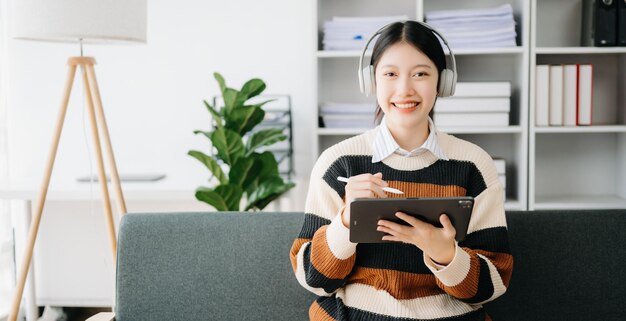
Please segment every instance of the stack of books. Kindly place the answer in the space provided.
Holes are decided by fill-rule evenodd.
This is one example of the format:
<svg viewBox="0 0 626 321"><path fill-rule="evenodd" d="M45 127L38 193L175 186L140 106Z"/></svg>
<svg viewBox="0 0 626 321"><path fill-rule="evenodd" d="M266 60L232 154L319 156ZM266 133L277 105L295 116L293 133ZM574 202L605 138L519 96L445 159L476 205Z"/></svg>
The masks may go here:
<svg viewBox="0 0 626 321"><path fill-rule="evenodd" d="M375 106L371 103L349 103L327 102L320 105L320 127L331 128L358 128L367 129L375 127L374 120Z"/></svg>
<svg viewBox="0 0 626 321"><path fill-rule="evenodd" d="M378 30L382 27L390 23L401 20L407 20L409 16L383 16L379 17L334 17L329 21L325 21L323 27L323 37L322 44L323 50L362 50L370 37Z"/></svg>
<svg viewBox="0 0 626 321"><path fill-rule="evenodd" d="M455 95L451 97L438 98L434 108L434 121L438 127L500 127L509 125L511 86L510 82L461 82L456 85Z"/></svg>
<svg viewBox="0 0 626 321"><path fill-rule="evenodd" d="M592 125L593 77L593 65L587 64L578 64L574 65L536 65L535 112L535 121L537 126L579 126Z"/></svg>
<svg viewBox="0 0 626 321"><path fill-rule="evenodd" d="M425 14L426 22L443 35L452 49L465 48L508 47L512 47L516 46L516 37L515 22L512 8L510 4L506 4L495 8L451 10L432 11Z"/></svg>

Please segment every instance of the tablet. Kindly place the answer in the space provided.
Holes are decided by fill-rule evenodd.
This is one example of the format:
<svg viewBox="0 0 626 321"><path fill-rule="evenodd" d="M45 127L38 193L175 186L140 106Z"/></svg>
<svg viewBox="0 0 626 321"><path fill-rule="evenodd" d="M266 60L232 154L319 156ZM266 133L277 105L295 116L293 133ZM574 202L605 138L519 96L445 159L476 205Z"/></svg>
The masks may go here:
<svg viewBox="0 0 626 321"><path fill-rule="evenodd" d="M474 202L473 197L448 197L444 198L362 198L354 200L350 205L350 241L354 243L383 243L389 241L383 241L384 232L377 231L378 220L383 219L406 225L409 225L395 216L396 211L403 212L438 227L442 227L439 221L439 217L443 213L447 214L456 230L456 241L463 241L466 235Z"/></svg>

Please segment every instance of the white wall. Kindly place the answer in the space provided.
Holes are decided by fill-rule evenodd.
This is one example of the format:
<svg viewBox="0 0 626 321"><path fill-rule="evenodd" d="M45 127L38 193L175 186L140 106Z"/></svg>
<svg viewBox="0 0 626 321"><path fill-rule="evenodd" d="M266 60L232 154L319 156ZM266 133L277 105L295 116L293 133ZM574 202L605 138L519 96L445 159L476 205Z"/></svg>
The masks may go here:
<svg viewBox="0 0 626 321"><path fill-rule="evenodd" d="M168 179L162 185L170 189L194 189L208 177L208 171L185 153L190 149L208 150L206 139L191 132L196 129L209 129L209 115L201 101L219 93L212 74L215 70L221 72L230 86L238 88L249 78L258 77L267 82L267 94L290 94L293 101L295 161L298 178L307 178L315 158L311 155L314 130L317 124L313 118L315 87L315 1L267 0L263 1L249 0L214 1L184 0L176 1L148 0L148 43L144 45L85 45L85 54L97 58L96 73L120 173L167 173ZM36 189L40 184L67 73L66 59L80 54L79 45L9 40L9 49L9 159L11 187L22 189ZM88 122L83 126L83 98L81 82L77 75L50 189L71 189L76 187L75 178L90 172L86 138L91 146ZM91 171L96 174L94 158Z"/></svg>

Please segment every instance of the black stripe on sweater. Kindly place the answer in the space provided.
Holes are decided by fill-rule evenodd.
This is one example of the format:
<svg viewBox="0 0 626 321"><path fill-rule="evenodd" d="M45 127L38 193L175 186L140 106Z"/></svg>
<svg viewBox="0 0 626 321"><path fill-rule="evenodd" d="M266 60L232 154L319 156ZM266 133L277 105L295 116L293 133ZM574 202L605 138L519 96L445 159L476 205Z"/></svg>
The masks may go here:
<svg viewBox="0 0 626 321"><path fill-rule="evenodd" d="M426 274L432 274L423 261L423 252L414 245L401 243L375 243L369 244L363 243L357 245L356 265L360 267L395 270L403 272ZM510 254L508 242L507 231L505 227L495 227L477 231L467 235L466 239L458 244L459 246L473 249Z"/></svg>
<svg viewBox="0 0 626 321"><path fill-rule="evenodd" d="M411 244L399 243L395 242L393 243L361 243L357 245L356 266L378 269L396 270L402 272L425 274L433 274L426 266L423 261L423 252L418 248Z"/></svg>
<svg viewBox="0 0 626 321"><path fill-rule="evenodd" d="M459 247L467 247L472 249L483 250L493 252L504 253L511 254L508 239L508 232L506 227L492 227L473 232L467 235L465 240L459 242Z"/></svg>
<svg viewBox="0 0 626 321"><path fill-rule="evenodd" d="M482 309L461 315L457 316L432 319L417 319L401 317L393 317L370 312L351 307L344 305L341 299L337 298L334 295L330 297L318 297L317 302L326 313L338 321L350 320L369 321L425 321L429 320L446 321L483 321L486 317L484 310Z"/></svg>
<svg viewBox="0 0 626 321"><path fill-rule="evenodd" d="M467 192L466 196L477 196L486 189L486 184L482 175L474 163L468 161L452 160L439 160L427 167L417 170L405 171L392 168L381 162L371 163L372 155L349 155L340 157L332 163L326 171L323 176L324 181L335 190L340 197L344 199L345 193L345 183L337 181L337 176L350 177L365 173L369 173L374 174L381 171L384 180L402 181L416 183L425 183L446 186L454 185L465 188Z"/></svg>
<svg viewBox="0 0 626 321"><path fill-rule="evenodd" d="M321 227L325 225L329 225L331 222L331 220L323 218L319 216L313 214L305 213L304 218L304 222L298 238L307 239L312 239L316 231Z"/></svg>
<svg viewBox="0 0 626 321"><path fill-rule="evenodd" d="M471 298L467 299L461 299L461 301L472 304L482 302L488 299L492 296L494 292L494 288L489 269L487 262L482 258L478 257L480 264L480 269L479 276L477 293Z"/></svg>
<svg viewBox="0 0 626 321"><path fill-rule="evenodd" d="M310 286L314 288L323 288L326 292L331 293L337 289L344 286L346 280L342 279L332 279L328 278L321 273L311 264L310 259L310 254L312 243L304 249L303 258L303 268L305 272L305 277L306 283Z"/></svg>

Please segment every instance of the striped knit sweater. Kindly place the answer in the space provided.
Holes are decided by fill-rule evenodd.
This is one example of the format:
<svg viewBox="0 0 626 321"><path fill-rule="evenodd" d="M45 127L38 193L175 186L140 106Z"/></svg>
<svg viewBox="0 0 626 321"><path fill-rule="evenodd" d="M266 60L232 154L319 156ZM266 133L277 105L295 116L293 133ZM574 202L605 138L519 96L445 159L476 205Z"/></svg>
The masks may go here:
<svg viewBox="0 0 626 321"><path fill-rule="evenodd" d="M511 276L513 260L509 250L504 209L504 194L492 158L478 146L438 131L437 138L448 160L440 160L428 151L412 158L393 154L380 162L372 163L372 143L378 127L363 134L346 140L329 148L320 156L313 169L305 209L305 218L300 234L292 245L290 256L295 275L301 285L319 296L309 309L310 320L490 320L480 305L494 299L505 292ZM427 197L474 196L475 203L466 239L458 243L453 261L445 267L437 266L414 245L398 243L356 244L349 242L349 230L343 225L339 214L345 205L345 184L337 181L338 176L348 177L360 174L381 172L389 186L405 191L404 197ZM388 193L387 197L398 197Z"/></svg>

